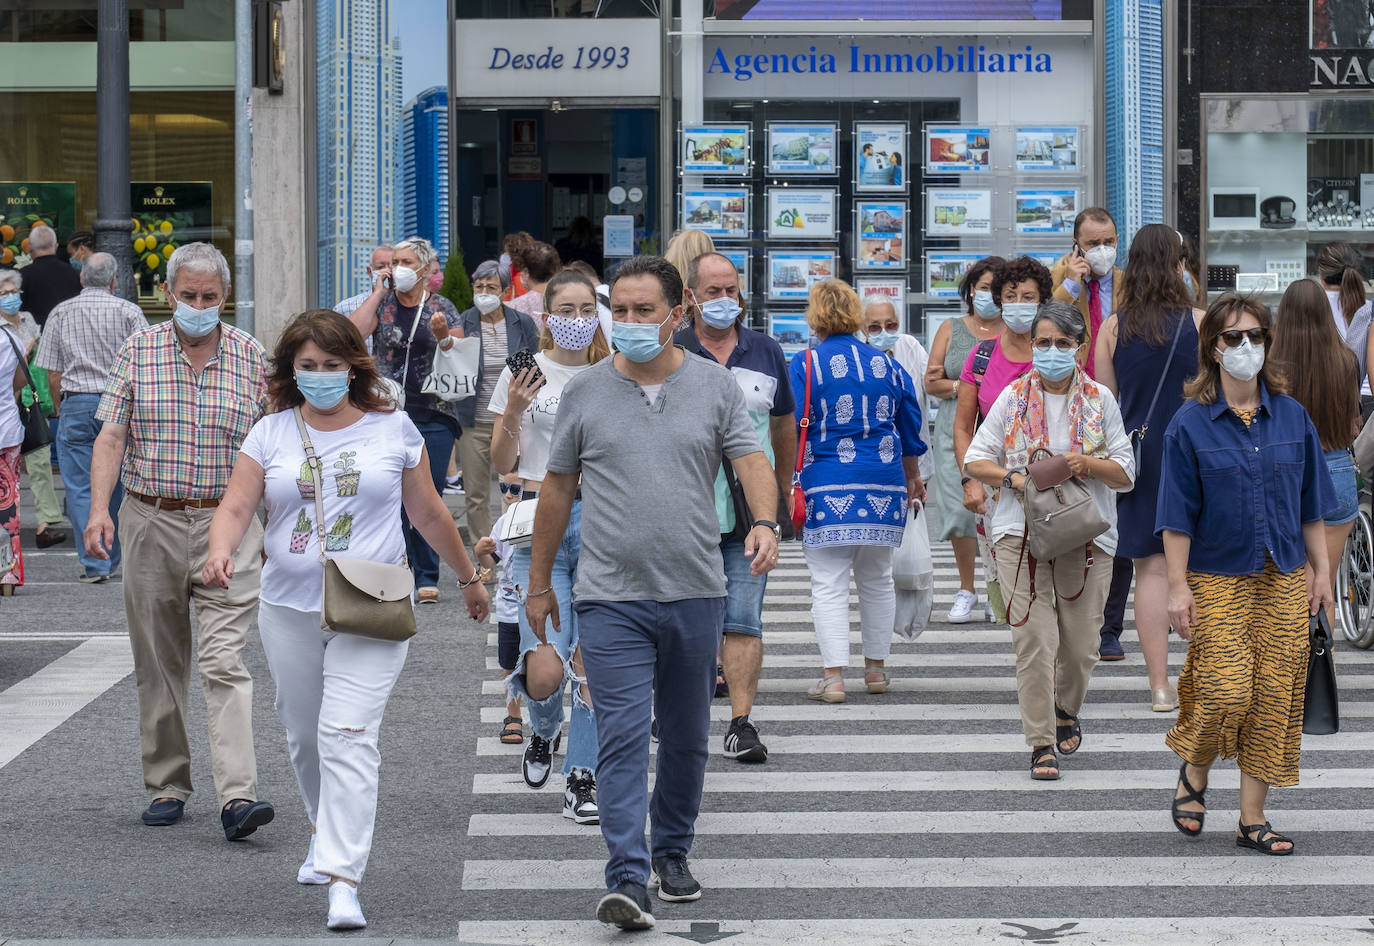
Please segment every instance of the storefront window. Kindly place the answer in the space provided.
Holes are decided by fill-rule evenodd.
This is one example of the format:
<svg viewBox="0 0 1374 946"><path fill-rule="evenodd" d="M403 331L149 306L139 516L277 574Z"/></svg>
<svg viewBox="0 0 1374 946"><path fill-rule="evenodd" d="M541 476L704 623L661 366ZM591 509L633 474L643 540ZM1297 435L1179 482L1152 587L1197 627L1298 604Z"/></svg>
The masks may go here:
<svg viewBox="0 0 1374 946"><path fill-rule="evenodd" d="M670 0L457 0L457 19L542 19L554 17L582 17L613 18L658 17L659 3Z"/></svg>
<svg viewBox="0 0 1374 946"><path fill-rule="evenodd" d="M234 4L221 0L160 0L154 9L138 9L139 4L132 2L129 14L130 41L141 42L230 41L234 38ZM62 6L75 9L52 10L30 9L0 11L0 42L46 43L95 42L97 38L97 2L90 0L83 4L76 0L67 0ZM21 6L56 6L51 4L21 4Z"/></svg>

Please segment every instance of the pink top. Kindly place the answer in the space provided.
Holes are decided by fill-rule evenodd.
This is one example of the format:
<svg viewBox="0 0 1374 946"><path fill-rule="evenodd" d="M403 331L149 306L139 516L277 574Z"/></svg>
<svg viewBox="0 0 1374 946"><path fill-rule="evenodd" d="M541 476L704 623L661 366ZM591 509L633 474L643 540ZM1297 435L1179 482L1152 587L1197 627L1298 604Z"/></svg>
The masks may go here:
<svg viewBox="0 0 1374 946"><path fill-rule="evenodd" d="M986 416L999 395L1008 384L1032 368L1032 362L1014 362L1007 359L1002 352L999 336L995 341L992 353L978 391L979 417ZM972 369L978 346L976 344L965 362L960 378L961 383L977 383Z"/></svg>

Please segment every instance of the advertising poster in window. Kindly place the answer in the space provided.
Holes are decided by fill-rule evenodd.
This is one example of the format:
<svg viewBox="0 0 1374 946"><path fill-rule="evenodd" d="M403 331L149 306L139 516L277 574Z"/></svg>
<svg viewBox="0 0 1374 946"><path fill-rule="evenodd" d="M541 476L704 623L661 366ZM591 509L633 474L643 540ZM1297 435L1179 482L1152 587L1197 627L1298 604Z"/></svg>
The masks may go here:
<svg viewBox="0 0 1374 946"><path fill-rule="evenodd" d="M856 234L856 269L906 269L906 243L907 201L896 201L857 200L855 204Z"/></svg>
<svg viewBox="0 0 1374 946"><path fill-rule="evenodd" d="M960 318L967 313L958 309L925 310L926 334L924 345L928 352L933 347L933 343L940 326L951 319ZM955 402L938 401L932 397L931 402L940 404L940 409L947 408L951 410L955 410Z"/></svg>
<svg viewBox="0 0 1374 946"><path fill-rule="evenodd" d="M1015 194L1015 228L1017 233L1034 234L1057 234L1072 233L1074 220L1078 212L1078 192L1074 189L1045 189L1041 190L1018 190Z"/></svg>
<svg viewBox="0 0 1374 946"><path fill-rule="evenodd" d="M682 130L681 164L684 172L689 173L744 176L748 173L751 125L746 123L737 125L715 124L684 126Z"/></svg>
<svg viewBox="0 0 1374 946"><path fill-rule="evenodd" d="M1015 165L1018 172L1047 172L1076 173L1080 171L1079 154L1079 129L1075 127L1017 127L1016 132L1016 144Z"/></svg>
<svg viewBox="0 0 1374 946"><path fill-rule="evenodd" d="M855 290L865 304L874 296L884 297L892 303L900 321L905 325L907 306L906 307L907 291L905 279L882 276L855 276Z"/></svg>
<svg viewBox="0 0 1374 946"><path fill-rule="evenodd" d="M905 173L906 160L909 154L907 145L908 131L907 122L895 123L855 123L854 143L855 155L855 186L857 191L904 191L907 183Z"/></svg>
<svg viewBox="0 0 1374 946"><path fill-rule="evenodd" d="M768 255L768 299L776 301L807 301L812 284L834 277L836 273L836 254L833 250L801 251L773 250Z"/></svg>
<svg viewBox="0 0 1374 946"><path fill-rule="evenodd" d="M926 159L926 170L931 174L986 171L990 169L990 127L944 126L931 125L926 127L927 150Z"/></svg>
<svg viewBox="0 0 1374 946"><path fill-rule="evenodd" d="M718 249L718 253L731 261L739 274L741 296L747 298L751 290L750 277L750 251L746 249Z"/></svg>
<svg viewBox="0 0 1374 946"><path fill-rule="evenodd" d="M927 254L927 295L934 299L959 299L958 287L964 276L984 254L951 252L932 252Z"/></svg>
<svg viewBox="0 0 1374 946"><path fill-rule="evenodd" d="M155 286L165 280L166 264L175 249L184 243L210 241L212 233L212 185L208 182L131 182L130 187L130 204L133 217L133 269L141 297L152 296Z"/></svg>
<svg viewBox="0 0 1374 946"><path fill-rule="evenodd" d="M699 229L714 237L725 239L743 239L749 237L749 190L745 188L685 190L682 197L682 227L688 229Z"/></svg>
<svg viewBox="0 0 1374 946"><path fill-rule="evenodd" d="M926 231L928 236L985 236L991 234L991 217L992 191L985 189L968 190L963 189L931 188L926 191L927 221Z"/></svg>
<svg viewBox="0 0 1374 946"><path fill-rule="evenodd" d="M804 310L781 310L769 309L766 314L768 334L779 344L785 355L790 356L805 349L810 335L810 330Z"/></svg>
<svg viewBox="0 0 1374 946"><path fill-rule="evenodd" d="M1042 264L1048 269L1053 270L1064 254L1056 253L1032 252L1024 255L1026 255Z"/></svg>
<svg viewBox="0 0 1374 946"><path fill-rule="evenodd" d="M769 187L766 192L767 238L772 239L830 241L836 239L837 228L836 211L838 192L836 187Z"/></svg>
<svg viewBox="0 0 1374 946"><path fill-rule="evenodd" d="M768 174L787 175L833 175L837 173L837 124L795 124L769 123L767 127L768 145Z"/></svg>
<svg viewBox="0 0 1374 946"><path fill-rule="evenodd" d="M29 234L33 227L45 224L56 230L59 257L66 258L66 243L75 229L76 205L76 182L8 182L0 182L0 266L21 268L30 262Z"/></svg>

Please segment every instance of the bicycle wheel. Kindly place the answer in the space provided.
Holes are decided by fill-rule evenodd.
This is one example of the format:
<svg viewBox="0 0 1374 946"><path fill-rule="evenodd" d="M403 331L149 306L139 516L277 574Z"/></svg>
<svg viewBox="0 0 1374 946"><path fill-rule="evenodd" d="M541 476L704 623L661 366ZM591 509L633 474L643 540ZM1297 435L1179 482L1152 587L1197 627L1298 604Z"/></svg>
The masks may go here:
<svg viewBox="0 0 1374 946"><path fill-rule="evenodd" d="M1355 647L1365 649L1374 644L1374 607L1370 607L1374 599L1374 530L1367 507L1362 504L1360 514L1354 523L1339 565L1337 580L1337 595L1344 636Z"/></svg>

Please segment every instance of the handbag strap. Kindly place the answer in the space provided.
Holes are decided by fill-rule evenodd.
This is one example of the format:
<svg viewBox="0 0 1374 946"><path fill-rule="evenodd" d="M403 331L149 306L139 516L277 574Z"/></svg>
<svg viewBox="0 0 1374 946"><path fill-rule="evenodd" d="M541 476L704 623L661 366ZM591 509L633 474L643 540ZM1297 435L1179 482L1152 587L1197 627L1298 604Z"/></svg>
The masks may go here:
<svg viewBox="0 0 1374 946"><path fill-rule="evenodd" d="M303 419L302 410L295 406L293 413L311 472L316 513L316 525L319 559L322 565L326 563L324 516L322 498L323 488L321 464Z"/></svg>
<svg viewBox="0 0 1374 946"><path fill-rule="evenodd" d="M19 348L15 337L11 329L5 325L5 333L11 347L14 351L26 378L28 387L34 388L36 394L37 389L34 383L26 358Z"/></svg>
<svg viewBox="0 0 1374 946"><path fill-rule="evenodd" d="M424 307L427 301L429 293L425 290L420 301L417 306L415 315L407 342L400 385L403 394L408 376L408 367L415 335L424 312ZM400 306L399 296L397 296L397 305ZM304 439L304 428L302 424L302 430Z"/></svg>
<svg viewBox="0 0 1374 946"><path fill-rule="evenodd" d="M1177 324L1173 339L1166 362L1148 408L1144 421L1141 426L1140 431L1142 439L1148 429L1156 405L1161 393L1164 384L1168 377L1169 371L1173 361L1184 320L1192 317L1191 311L1184 313Z"/></svg>
<svg viewBox="0 0 1374 946"><path fill-rule="evenodd" d="M805 446L810 420L811 367L812 349L808 346L805 353L805 380L803 413L799 423L800 431L793 481L793 487L800 485L805 452Z"/></svg>

